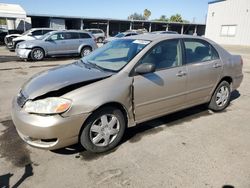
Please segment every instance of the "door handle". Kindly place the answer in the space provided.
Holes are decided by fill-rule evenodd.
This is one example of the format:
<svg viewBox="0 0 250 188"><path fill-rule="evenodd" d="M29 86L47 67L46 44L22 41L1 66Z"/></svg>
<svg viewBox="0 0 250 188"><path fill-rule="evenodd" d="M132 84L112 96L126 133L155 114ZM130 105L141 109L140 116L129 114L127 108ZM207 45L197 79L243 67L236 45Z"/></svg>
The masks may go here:
<svg viewBox="0 0 250 188"><path fill-rule="evenodd" d="M180 71L175 75L179 77L186 76L187 73L183 71Z"/></svg>
<svg viewBox="0 0 250 188"><path fill-rule="evenodd" d="M218 68L223 66L219 63L215 63L213 66L213 68Z"/></svg>

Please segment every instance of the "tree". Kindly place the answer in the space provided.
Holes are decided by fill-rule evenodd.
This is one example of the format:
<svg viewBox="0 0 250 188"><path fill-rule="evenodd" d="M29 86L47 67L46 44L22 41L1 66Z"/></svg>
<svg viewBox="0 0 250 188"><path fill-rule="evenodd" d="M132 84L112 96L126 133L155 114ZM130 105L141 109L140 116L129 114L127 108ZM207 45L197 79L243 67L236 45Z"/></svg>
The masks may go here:
<svg viewBox="0 0 250 188"><path fill-rule="evenodd" d="M169 20L165 15L161 15L161 17L160 18L155 20L156 21L168 22Z"/></svg>
<svg viewBox="0 0 250 188"><path fill-rule="evenodd" d="M147 9L145 9L143 15L146 20L148 20L151 15L151 11Z"/></svg>
<svg viewBox="0 0 250 188"><path fill-rule="evenodd" d="M174 14L176 15L172 15L170 18L170 22L183 22L182 16L179 14Z"/></svg>
<svg viewBox="0 0 250 188"><path fill-rule="evenodd" d="M128 18L130 20L145 20L145 18L142 14L135 13L131 14Z"/></svg>

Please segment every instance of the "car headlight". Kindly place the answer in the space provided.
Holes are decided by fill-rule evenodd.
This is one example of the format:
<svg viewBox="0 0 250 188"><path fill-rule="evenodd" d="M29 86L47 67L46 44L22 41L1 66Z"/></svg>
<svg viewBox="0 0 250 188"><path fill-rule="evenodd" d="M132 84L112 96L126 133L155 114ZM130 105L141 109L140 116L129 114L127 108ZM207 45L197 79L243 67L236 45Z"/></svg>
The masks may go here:
<svg viewBox="0 0 250 188"><path fill-rule="evenodd" d="M55 114L59 114L64 112L68 110L71 106L72 101L68 99L57 97L52 97L48 98L34 101L27 101L24 106L24 110L29 113L42 114L50 115Z"/></svg>

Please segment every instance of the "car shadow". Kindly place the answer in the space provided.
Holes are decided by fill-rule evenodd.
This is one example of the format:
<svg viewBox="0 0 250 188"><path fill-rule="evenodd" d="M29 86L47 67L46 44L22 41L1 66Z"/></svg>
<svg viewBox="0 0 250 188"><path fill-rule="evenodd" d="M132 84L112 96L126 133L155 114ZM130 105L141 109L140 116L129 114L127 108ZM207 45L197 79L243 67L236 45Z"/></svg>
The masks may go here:
<svg viewBox="0 0 250 188"><path fill-rule="evenodd" d="M0 56L0 63L5 63L15 61L20 61L20 59L18 57L9 55L3 55L5 56Z"/></svg>
<svg viewBox="0 0 250 188"><path fill-rule="evenodd" d="M156 134L161 131L168 127L179 125L184 122L190 122L195 119L199 119L198 118L212 115L215 112L213 112L207 108L207 105L199 105L194 107L193 107L180 111L167 115L148 121L139 124L133 127L127 128L127 129L123 138L119 145L113 150L99 154L92 154L84 149L79 143L68 147L51 151L58 154L67 155L80 154L81 158L83 156L86 160L96 159L99 157L106 155L115 151L121 145L124 143L128 142L133 143L140 141L143 137L150 135ZM240 93L236 90L237 91L233 91L231 97L231 101L235 100L240 97ZM226 109L223 111L219 113L222 113L227 111L227 109Z"/></svg>

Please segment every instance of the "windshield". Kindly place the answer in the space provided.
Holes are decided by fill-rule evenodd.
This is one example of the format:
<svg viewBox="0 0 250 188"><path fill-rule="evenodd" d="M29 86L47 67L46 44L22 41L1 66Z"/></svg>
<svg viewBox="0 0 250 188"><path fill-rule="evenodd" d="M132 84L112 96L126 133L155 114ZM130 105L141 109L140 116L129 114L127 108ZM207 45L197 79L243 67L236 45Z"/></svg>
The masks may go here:
<svg viewBox="0 0 250 188"><path fill-rule="evenodd" d="M42 40L46 38L51 35L53 31L52 31L50 32L49 32L40 37L39 36L39 40Z"/></svg>
<svg viewBox="0 0 250 188"><path fill-rule="evenodd" d="M83 62L87 62L95 65L102 69L110 71L117 72L120 70L132 60L142 49L150 43L150 41L146 40L122 39L118 39L120 40L115 40L110 42L106 44L102 47L96 50L92 53L82 59Z"/></svg>
<svg viewBox="0 0 250 188"><path fill-rule="evenodd" d="M120 38L125 36L125 34L124 33L120 33L116 35L115 36L115 37Z"/></svg>
<svg viewBox="0 0 250 188"><path fill-rule="evenodd" d="M31 30L29 30L25 31L22 35L28 35L26 34L30 33Z"/></svg>

